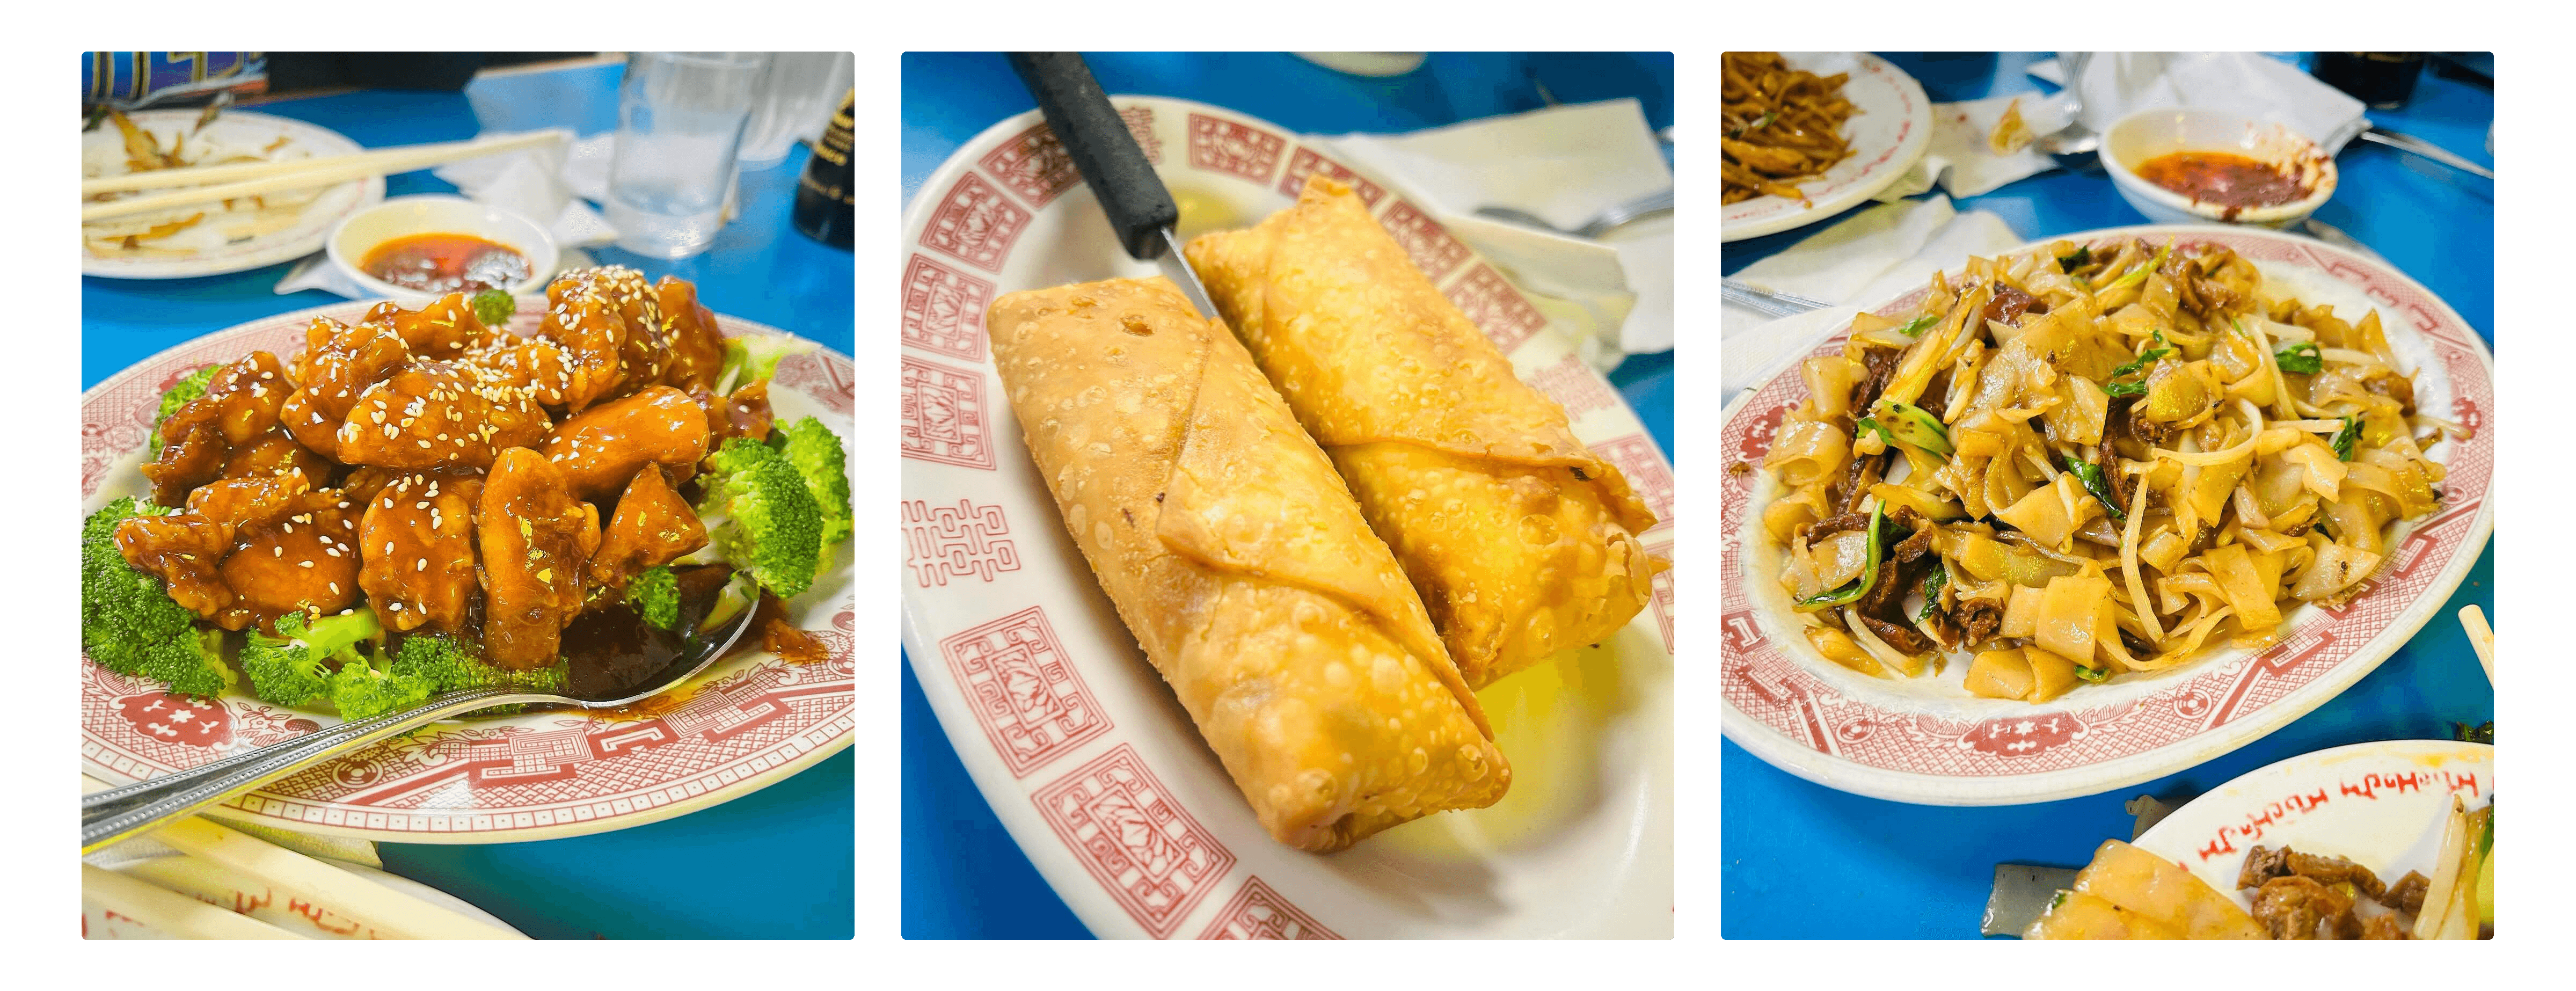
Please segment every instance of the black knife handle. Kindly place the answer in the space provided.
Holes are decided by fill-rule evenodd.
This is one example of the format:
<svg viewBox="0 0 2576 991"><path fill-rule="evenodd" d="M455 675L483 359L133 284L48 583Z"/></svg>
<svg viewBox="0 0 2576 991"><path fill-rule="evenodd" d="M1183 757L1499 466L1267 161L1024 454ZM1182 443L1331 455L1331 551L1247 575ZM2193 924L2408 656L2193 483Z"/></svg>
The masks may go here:
<svg viewBox="0 0 2576 991"><path fill-rule="evenodd" d="M1166 250L1162 231L1177 223L1178 207L1079 54L1068 52L1013 52L1007 58L1037 102L1046 121L1088 183L1129 255L1143 261L1157 258Z"/></svg>

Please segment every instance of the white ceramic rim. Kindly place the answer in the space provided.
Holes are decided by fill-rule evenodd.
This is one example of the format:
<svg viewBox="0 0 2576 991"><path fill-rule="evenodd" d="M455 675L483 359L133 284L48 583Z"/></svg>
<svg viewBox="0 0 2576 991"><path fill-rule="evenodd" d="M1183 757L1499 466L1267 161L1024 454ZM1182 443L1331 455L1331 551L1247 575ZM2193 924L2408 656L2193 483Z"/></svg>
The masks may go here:
<svg viewBox="0 0 2576 991"><path fill-rule="evenodd" d="M991 607L1005 618L983 626L937 624L920 613L930 607L916 601L914 583L905 582L903 643L947 738L984 799L1041 875L1094 934L1104 937L1206 938L1218 928L1202 921L1210 908L1223 905L1215 921L1222 925L1259 892L1275 910L1304 917L1308 911L1353 939L1375 936L1350 920L1355 910L1341 910L1356 897L1350 891L1327 892L1331 904L1293 904L1271 885L1295 892L1303 879L1286 872L1347 875L1370 867L1351 858L1369 855L1369 846L1322 858L1283 847L1259 832L1241 798L1159 678L1149 669L1108 676L1094 670L1092 693L1115 699L1127 681L1149 682L1154 698L1140 709L1113 709L1124 723L1059 755L1050 754L1029 767L1013 768L998 755L994 741L965 704L942 643L1037 611L1010 612L1019 602ZM1248 832L1228 831L1222 839L1230 865L1212 882L1220 886L1204 901L1191 902L1169 932L1159 934L1146 928L1103 887L1086 862L1067 849L1067 841L1040 818L1031 798L1052 779L1069 779L1125 755L1136 756L1138 740L1156 761L1147 767L1161 777L1183 782L1183 793L1211 768L1223 787L1206 789L1209 797L1221 790L1228 807L1219 813L1250 827ZM1625 724L1634 730L1628 751L1640 751L1637 775L1647 779L1628 809L1614 816L1624 827L1617 838L1584 837L1617 844L1616 887L1595 884L1597 910L1547 935L1606 937L1664 936L1670 932L1672 819L1671 670L1661 673L1663 693L1636 701L1636 707L1664 706L1660 716L1634 718ZM925 181L906 209L902 249L918 263L927 260L976 282L987 300L998 294L999 268L926 249L917 240L935 212L945 217L946 200L970 180L987 189L996 186L996 179L977 170L978 164L1000 176L1008 164L1028 165L1026 138L1043 125L1034 109L1002 120L963 144ZM1109 98L1123 114L1146 108L1159 120L1220 128L1233 123L1247 124L1283 141L1262 183L1290 198L1301 168L1341 169L1374 186L1363 190L1382 194L1372 214L1388 214L1409 203L1400 186L1361 173L1327 157L1311 163L1302 134L1239 112L1186 100L1149 96L1113 95ZM1668 642L1640 629L1660 624L1669 638L1671 609L1668 574L1658 578L1658 596L1620 636L1642 636L1661 657L1670 658ZM988 349L982 347L979 318L973 356L906 341L905 360L946 354L945 365L972 359L973 372L992 384ZM992 412L996 453L1025 463L1027 457L1008 406L1000 405ZM1060 193L1084 188L1076 178L1068 185L1048 186L1038 195L1003 181L1010 193L996 193L1025 227L1025 202L1054 203ZM1481 266L1472 251L1457 243L1460 260L1449 260L1434 283L1466 282ZM1677 546L1668 513L1665 521L1642 536L1652 552L1670 557ZM1553 329L1538 327L1502 347L1507 354L1516 354L1546 338L1572 353ZM1012 538L1030 530L1062 532L1062 523L1050 498L1040 518L1023 522ZM1164 134L1154 154L1175 159L1175 168L1190 168L1187 149ZM1065 549L1081 572L1078 594L1097 599L1102 593L1068 542ZM1670 467L1639 425L1638 437L1656 466L1667 473ZM906 459L907 501L917 471L947 468ZM1213 820L1212 809L1195 805L1181 809L1183 820ZM1635 415L1612 389L1608 399L1633 424ZM1065 626L1068 620L1049 611L1041 618ZM1068 175L1071 165L1038 156L1037 162L1062 166ZM1116 254L1114 240L1102 240L1101 251ZM1422 928L1437 929L1441 919L1422 920ZM1389 875L1391 884L1408 883L1403 876ZM1122 624L1114 636L1130 637ZM1591 416L1606 416L1607 408L1592 411ZM1141 735L1133 728L1141 723L1149 727ZM1588 429L1578 416L1578 432Z"/></svg>
<svg viewBox="0 0 2576 991"><path fill-rule="evenodd" d="M855 681L844 683L849 706L836 719L838 731L823 735L826 723L817 723L798 736L800 747L776 746L749 759L696 770L632 801L626 797L596 802L610 810L509 806L453 811L444 807L425 807L412 812L495 820L484 828L395 828L366 825L366 819L396 819L402 812L278 792L295 777L247 792L201 813L212 817L307 833L381 841L434 844L473 844L528 841L588 835L652 823L728 802L784 780L852 745L855 737ZM353 319L377 301L342 301L252 320L180 342L105 378L82 393L84 407L103 392L124 386L140 370L184 360L209 342L256 326L294 322L325 315ZM551 717L597 727L611 723L575 712L553 711L439 724L451 733L492 735L531 731L528 720ZM92 753L106 748L83 713L81 770L111 786L132 783L139 776L100 763ZM700 695L719 681L744 674L775 655L753 650L726 658L690 681ZM837 625L827 601L819 597L798 607L800 628ZM756 334L795 337L772 326L717 314L726 336ZM435 727L336 758L321 768L363 760L379 749L442 731ZM520 316L543 313L543 295L521 296ZM844 564L820 580L854 583L854 564ZM818 344L814 363L837 361L850 368L850 359ZM134 681L105 671L83 657L84 676ZM825 663L854 666L854 642ZM227 706L273 707L227 694ZM850 636L853 627L820 631L826 638ZM800 405L815 402L809 390L790 384L787 389L807 395ZM846 617L854 614L854 600L845 599L838 606ZM278 709L310 720L312 713ZM100 471L111 478L117 472L111 464ZM614 725L644 726L649 720ZM846 543L836 553L853 554ZM130 460L130 451L112 460Z"/></svg>
<svg viewBox="0 0 2576 991"><path fill-rule="evenodd" d="M1896 108L1902 115L1897 141L1886 146L1857 148L1852 156L1809 184L1822 189L1805 189L1812 207L1775 196L1757 197L1721 207L1721 243L1773 234L1827 219L1871 198L1904 176L1928 151L1933 129L1930 102L1917 80L1870 52L1840 53L1856 60L1859 69L1846 84L1846 95L1859 110ZM1808 53L1784 52L1783 57L1795 68Z"/></svg>
<svg viewBox="0 0 2576 991"><path fill-rule="evenodd" d="M2162 107L2139 110L2123 117L2104 134L2100 161L2122 189L2213 224L2275 226L2306 217L2331 199L2339 185L2339 167L2314 139L2285 124L2261 121L2228 111L2196 107ZM2230 125L2241 125L2249 142L2265 127L2278 128L2280 135L2303 145L2324 162L2322 177L2308 196L2291 204L2239 210L2232 220L2225 215L2225 207L2198 202L2141 178L2121 157L2109 153L2112 135L2153 118L2184 114L2225 119ZM2239 143L2207 146L2175 146L2172 151L2213 151L2246 152L2251 145Z"/></svg>
<svg viewBox="0 0 2576 991"><path fill-rule="evenodd" d="M304 257L322 249L342 221L385 200L385 182L383 176L371 176L359 181L358 199L338 218L318 225L307 234L237 256L209 258L115 260L95 256L81 250L83 275L122 279L149 280L188 278L235 273ZM312 148L316 154L358 154L368 149L334 130L299 120L244 110L226 110L226 120L267 122L298 135L296 139ZM194 120L197 110L140 111L130 116L139 123L150 123L164 115L177 120Z"/></svg>
<svg viewBox="0 0 2576 991"><path fill-rule="evenodd" d="M2438 613L2479 557L2493 530L2494 502L2491 471L2467 530L2435 576L2375 635L2344 660L2240 718L2185 734L2172 742L2061 770L2015 775L1930 774L1879 767L1825 752L1816 744L1789 737L1740 709L1732 697L1721 701L1722 735L1771 765L1824 786L1869 797L1926 805L2001 805L2034 803L2095 794L2152 780L2231 752L2315 710L2377 667ZM2323 264L2390 277L2431 306L2438 325L2457 328L2466 341L2438 338L2475 355L2492 397L2493 357L2483 339L2440 297L2389 265L2310 239L2250 226L2146 225L2072 233L2040 239L1996 253L1999 257L2041 248L2058 240L2095 244L2107 239L2140 237L2155 241L2170 236L2278 240L2306 250ZM1721 614L1721 693L1743 680L1763 692L1740 668L1748 636L1759 653L1770 646L1757 632L1735 630L1736 621L1759 622L1745 610L1729 608ZM1760 523L1748 496L1737 517L1738 494L1725 493L1721 581L1743 581L1741 542ZM1733 399L1720 421L1718 434L1722 447L1745 404L1830 339L1823 337L1779 360L1758 386ZM2288 643L2247 659L2230 650L2177 668L2202 673L2219 662L2252 664L2299 641L2296 633ZM2419 333L2387 304L2374 299L2391 328L2414 337ZM2438 516L2400 526L2428 527L2448 519ZM1817 720L1815 702L1801 701L1801 712ZM1810 649L1799 643L1792 652L1802 666ZM2492 440L2492 420L2479 427L2478 437ZM2457 450L2445 458L2458 474ZM1869 309L1884 309L1897 300L1886 300ZM2032 714L2045 717L2051 710L2034 708ZM2316 622L2301 622L2299 634Z"/></svg>
<svg viewBox="0 0 2576 991"><path fill-rule="evenodd" d="M452 204L484 212L487 216L457 229L440 231L476 236L518 252L530 262L530 275L506 288L514 297L542 293L560 265L560 251L548 230L530 218L506 208L480 203L455 194L417 194L387 199L345 217L331 229L324 246L329 261L360 288L389 299L410 303L438 298L446 294L414 290L386 283L365 273L359 266L371 244L362 249L344 243L344 236L355 224L380 211L398 210L417 204L435 203ZM495 225L487 221L496 216L502 223Z"/></svg>

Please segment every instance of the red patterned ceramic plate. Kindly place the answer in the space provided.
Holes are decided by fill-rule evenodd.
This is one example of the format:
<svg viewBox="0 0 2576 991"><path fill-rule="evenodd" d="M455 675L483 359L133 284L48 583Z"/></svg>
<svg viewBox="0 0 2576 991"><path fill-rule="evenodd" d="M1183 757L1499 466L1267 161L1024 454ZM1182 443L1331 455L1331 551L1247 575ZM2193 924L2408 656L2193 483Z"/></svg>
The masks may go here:
<svg viewBox="0 0 2576 991"><path fill-rule="evenodd" d="M1966 665L1951 665L1943 675L1885 681L1860 675L1822 658L1805 641L1776 582L1776 551L1759 528L1760 509L1776 494L1769 473L1757 470L1786 411L1807 397L1795 364L1807 355L1839 352L1848 328L1792 360L1734 405L1720 430L1721 458L1758 467L1722 473L1722 728L1727 737L1779 768L1844 791L1923 804L1976 805L2038 802L2101 792L2181 770L2243 746L2323 704L2384 660L2442 606L2482 551L2492 530L2493 382L2488 346L2456 313L2421 285L2382 264L2305 238L2250 228L2152 226L2090 232L2062 238L2084 244L2129 237L2225 245L2259 265L2269 291L2332 306L2352 320L2376 307L2400 359L2416 371L2418 408L2473 427L2469 440L2443 440L2427 453L2448 467L2443 505L2429 516L2398 525L2391 565L2341 610L2307 606L2288 612L2286 640L2260 653L2226 649L2162 672L2081 688L2046 706L1974 697L1961 687ZM1920 303L1919 290L1874 309L1884 315Z"/></svg>
<svg viewBox="0 0 2576 991"><path fill-rule="evenodd" d="M117 256L82 250L82 271L84 275L136 279L185 278L244 271L320 252L330 233L346 218L385 199L384 177L373 176L332 186L314 198L286 228L228 241L215 216L158 244L169 247L196 249L186 256ZM201 131L194 128L201 114L196 109L134 112L129 119L154 133L165 146L184 130L190 150L212 145L220 153L266 149L282 138L287 143L269 154L278 159L356 154L367 150L338 132L302 121L248 111L228 110ZM124 172L123 144L118 129L106 124L83 135L84 165L112 175Z"/></svg>
<svg viewBox="0 0 2576 991"><path fill-rule="evenodd" d="M2429 740L2401 740L2348 745L2299 756L2253 771L2178 808L2134 841L2134 845L2174 861L2250 909L2250 891L2239 891L2235 883L2246 855L2256 845L2345 857L2370 869L2385 882L2394 883L2412 869L2432 877L2454 795L2471 811L2490 803L2495 795L2494 747L2485 744Z"/></svg>
<svg viewBox="0 0 2576 991"><path fill-rule="evenodd" d="M986 800L1048 882L1095 934L1106 937L1295 938L1671 934L1671 574L1658 577L1653 606L1601 648L1505 680L1481 696L1516 771L1513 791L1492 809L1436 816L1388 831L1345 853L1320 858L1272 842L1105 598L1036 473L991 363L981 319L999 293L1068 282L1152 275L1156 265L1126 257L1073 165L1035 110L995 125L962 147L924 185L907 212L903 238L901 395L904 647L935 713ZM1196 229L1248 225L1289 204L1311 171L1351 181L1427 273L1511 356L1519 373L1568 408L1576 434L1622 469L1664 522L1643 536L1651 551L1670 557L1674 543L1671 467L1621 398L1510 283L1391 184L1333 162L1292 132L1233 111L1175 99L1112 97Z"/></svg>
<svg viewBox="0 0 2576 991"><path fill-rule="evenodd" d="M774 783L850 745L855 727L851 550L845 542L832 569L791 607L791 620L831 645L828 661L800 666L761 650L738 654L713 666L683 688L630 709L596 713L545 711L444 723L298 773L218 807L216 815L279 828L414 843L514 842L595 833L648 823L725 802ZM157 684L116 674L82 659L81 759L84 771L114 785L211 762L240 747L268 744L336 723L335 716L268 705L244 689L210 702L170 696ZM352 301L271 317L198 338L151 357L86 391L82 404L82 486L84 515L116 497L149 492L138 470L160 392L193 370L261 349L284 355L302 347L302 329L317 315L355 322L372 303ZM845 439L854 436L851 359L819 348L780 363L771 400L781 419L813 415ZM757 323L718 316L726 336L784 333ZM533 332L543 299L523 299L514 328Z"/></svg>
<svg viewBox="0 0 2576 991"><path fill-rule="evenodd" d="M1932 133L1931 105L1920 85L1907 74L1874 55L1863 53L1787 53L1782 55L1791 67L1826 76L1849 73L1842 92L1857 110L1846 122L1846 135L1854 153L1818 178L1797 184L1811 205L1778 196L1761 196L1722 206L1721 241L1732 241L1780 232L1832 217L1875 196L1905 174L1927 152Z"/></svg>

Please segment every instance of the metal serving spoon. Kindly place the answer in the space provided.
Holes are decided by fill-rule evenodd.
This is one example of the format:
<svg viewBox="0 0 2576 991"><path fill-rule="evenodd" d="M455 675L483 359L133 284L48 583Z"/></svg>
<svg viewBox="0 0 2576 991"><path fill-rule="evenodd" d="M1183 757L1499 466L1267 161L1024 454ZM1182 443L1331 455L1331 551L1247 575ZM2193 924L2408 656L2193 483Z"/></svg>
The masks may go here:
<svg viewBox="0 0 2576 991"><path fill-rule="evenodd" d="M631 704L678 686L724 654L748 627L758 609L748 603L716 629L700 629L681 652L655 676L613 690L627 693L614 697L589 697L495 687L458 690L437 695L410 709L343 724L238 754L206 765L82 796L82 850L84 854L155 828L172 819L187 815L239 793L360 747L441 719L494 706L526 703L602 710ZM633 691L635 683L650 686Z"/></svg>

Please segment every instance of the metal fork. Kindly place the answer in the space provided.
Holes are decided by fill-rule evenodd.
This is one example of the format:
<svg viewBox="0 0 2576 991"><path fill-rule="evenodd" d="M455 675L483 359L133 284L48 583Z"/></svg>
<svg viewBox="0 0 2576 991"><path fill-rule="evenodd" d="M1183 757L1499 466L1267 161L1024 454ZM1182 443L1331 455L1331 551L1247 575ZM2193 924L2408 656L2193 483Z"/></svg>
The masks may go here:
<svg viewBox="0 0 2576 991"><path fill-rule="evenodd" d="M1476 208L1473 212L1478 215L1547 231L1595 240L1609 231L1641 219L1674 211L1674 189L1663 190L1610 206L1585 223L1570 230L1557 228L1544 219L1510 207L1486 206Z"/></svg>

